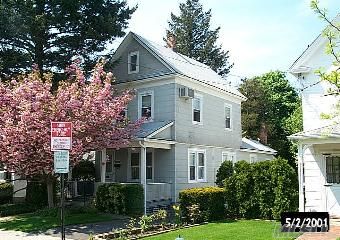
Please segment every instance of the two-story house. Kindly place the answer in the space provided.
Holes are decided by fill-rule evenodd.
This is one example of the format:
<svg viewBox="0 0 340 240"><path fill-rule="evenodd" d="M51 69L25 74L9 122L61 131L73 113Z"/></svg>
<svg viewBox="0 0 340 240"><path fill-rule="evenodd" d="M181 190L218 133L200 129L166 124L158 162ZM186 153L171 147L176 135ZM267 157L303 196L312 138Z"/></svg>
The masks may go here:
<svg viewBox="0 0 340 240"><path fill-rule="evenodd" d="M329 89L334 87L327 82L321 80L314 72L321 67L327 71L332 70L333 57L325 53L325 47L327 43L327 39L320 34L308 47L292 65L289 70L292 75L302 84L303 131L290 136L290 138L299 142L298 155L299 191L299 211L325 211L329 212L331 216L340 216L340 125L333 119L328 119L322 118L322 114L330 114L334 112L339 101L337 96L330 94ZM340 19L340 14L333 20L339 23Z"/></svg>
<svg viewBox="0 0 340 240"><path fill-rule="evenodd" d="M216 173L221 163L225 160L247 160L251 162L272 159L276 151L257 142L249 139L241 139L241 102L247 100L239 91L229 85L215 72L207 66L170 49L147 40L137 34L130 32L121 43L114 56L114 60L118 62L112 71L117 80L116 85L119 89L131 88L136 90L136 95L133 101L129 104L125 114L133 121L144 116L146 120L130 147L118 150L108 149L96 152L97 177L102 182L141 182L146 188L146 199L149 201L157 199L169 199L176 201L179 191L187 188L209 186L214 185Z"/></svg>

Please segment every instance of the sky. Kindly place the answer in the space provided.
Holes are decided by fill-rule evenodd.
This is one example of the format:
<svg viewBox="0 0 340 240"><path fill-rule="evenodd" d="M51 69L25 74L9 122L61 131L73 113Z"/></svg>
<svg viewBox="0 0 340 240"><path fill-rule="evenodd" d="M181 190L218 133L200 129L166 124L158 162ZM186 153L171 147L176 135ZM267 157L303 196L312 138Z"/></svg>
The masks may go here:
<svg viewBox="0 0 340 240"><path fill-rule="evenodd" d="M234 86L240 78L257 76L273 70L287 71L289 67L307 47L321 32L325 25L310 8L310 0L200 0L205 11L211 9L212 13L212 28L220 27L219 45L221 43L224 50L229 50L230 60L234 64L229 77ZM134 6L138 4L138 8L131 18L127 32L132 31L148 39L158 43L164 45L163 39L164 38L171 12L178 16L179 12L179 4L186 0L127 0L129 6ZM320 5L328 10L329 17L333 19L340 10L340 0L320 0ZM116 46L122 41L119 38L114 45Z"/></svg>

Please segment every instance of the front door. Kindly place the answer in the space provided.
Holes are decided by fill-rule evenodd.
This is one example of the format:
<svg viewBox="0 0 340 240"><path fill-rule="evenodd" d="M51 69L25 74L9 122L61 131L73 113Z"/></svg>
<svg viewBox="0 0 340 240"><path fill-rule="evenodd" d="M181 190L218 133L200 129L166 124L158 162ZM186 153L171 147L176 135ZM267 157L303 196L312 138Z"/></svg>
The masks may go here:
<svg viewBox="0 0 340 240"><path fill-rule="evenodd" d="M327 182L325 185L325 200L326 204L325 209L329 212L330 216L334 216L340 217L340 157L338 156L327 156L325 157L326 161L326 176Z"/></svg>

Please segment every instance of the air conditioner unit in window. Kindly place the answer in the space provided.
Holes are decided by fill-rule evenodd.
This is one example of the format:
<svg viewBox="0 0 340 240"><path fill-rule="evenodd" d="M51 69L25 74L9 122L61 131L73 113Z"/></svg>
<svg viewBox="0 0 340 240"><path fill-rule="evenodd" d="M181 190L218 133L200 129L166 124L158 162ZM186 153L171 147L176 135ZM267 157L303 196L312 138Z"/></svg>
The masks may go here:
<svg viewBox="0 0 340 240"><path fill-rule="evenodd" d="M179 88L179 97L184 98L194 98L194 90L190 88L186 87L183 87Z"/></svg>

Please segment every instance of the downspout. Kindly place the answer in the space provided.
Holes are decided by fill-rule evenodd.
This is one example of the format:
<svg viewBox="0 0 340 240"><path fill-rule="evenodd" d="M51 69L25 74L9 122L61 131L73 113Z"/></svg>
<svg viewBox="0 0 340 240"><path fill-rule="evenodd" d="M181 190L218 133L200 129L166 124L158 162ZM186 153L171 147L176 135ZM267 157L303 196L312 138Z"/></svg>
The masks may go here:
<svg viewBox="0 0 340 240"><path fill-rule="evenodd" d="M147 191L146 173L146 146L141 142L144 142L144 139L143 141L139 141L139 145L141 146L141 156L140 154L141 162L141 180L144 190L144 215L146 215L146 213L147 205L146 207L147 201L147 197L146 199Z"/></svg>
<svg viewBox="0 0 340 240"><path fill-rule="evenodd" d="M177 88L177 84L175 80L174 89L175 92L174 97L174 125L173 123L174 131L174 140L175 142L177 141L176 136L176 121L177 111L176 113L177 105ZM176 144L175 144L174 149L174 202L176 205L177 201L176 193L177 189L177 179L176 162Z"/></svg>
<svg viewBox="0 0 340 240"><path fill-rule="evenodd" d="M301 184L299 184L299 192L301 192L301 196L299 193L299 211L301 212L305 212L305 185L304 166L304 156L306 149L307 149L313 145L309 144L302 144L302 142L299 146L299 151L301 154L300 160L301 158L301 160L298 166L299 174L299 182L301 182Z"/></svg>

